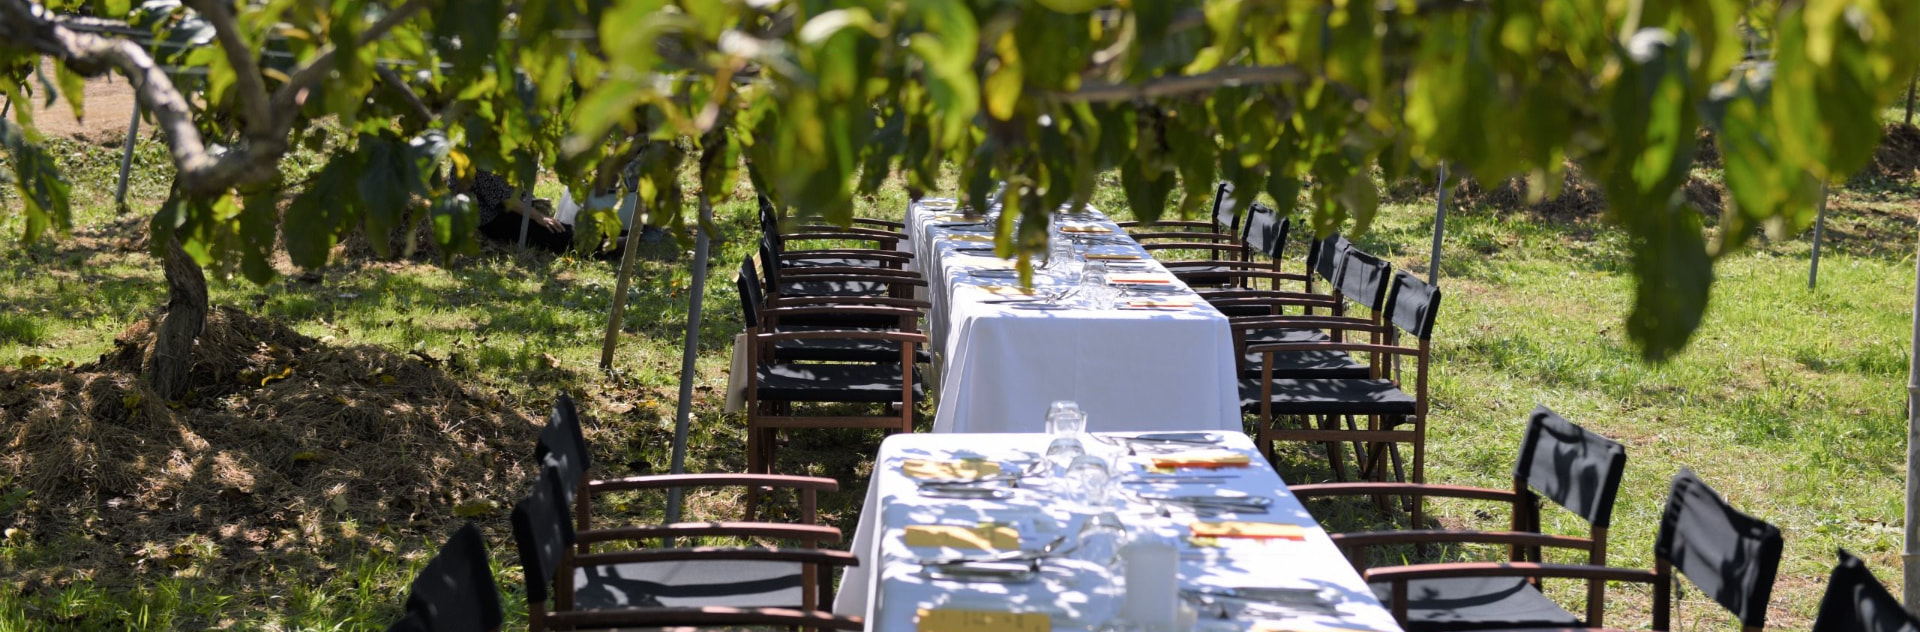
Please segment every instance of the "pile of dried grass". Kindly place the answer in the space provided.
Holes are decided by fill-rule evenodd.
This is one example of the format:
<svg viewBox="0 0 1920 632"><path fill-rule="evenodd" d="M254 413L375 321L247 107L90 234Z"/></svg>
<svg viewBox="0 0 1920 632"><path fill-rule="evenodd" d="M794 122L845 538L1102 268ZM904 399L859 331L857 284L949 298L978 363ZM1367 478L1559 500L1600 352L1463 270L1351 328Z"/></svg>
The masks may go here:
<svg viewBox="0 0 1920 632"><path fill-rule="evenodd" d="M1560 195L1534 203L1529 201L1529 184L1525 178L1514 178L1487 187L1469 178L1457 186L1454 193L1457 206L1469 208L1482 205L1502 211L1526 211L1557 218L1573 218L1600 215L1608 208L1604 191L1584 177L1581 167L1577 163L1567 162ZM1687 203L1708 216L1717 216L1724 206L1724 188L1720 183L1691 176L1683 189Z"/></svg>
<svg viewBox="0 0 1920 632"><path fill-rule="evenodd" d="M105 551L77 556L69 571L105 579L134 572L189 536L211 540L243 575L246 558L281 559L288 550L346 553L369 545L376 532L387 540L414 543L439 540L457 519L499 514L531 476L526 464L538 429L536 422L484 395L473 393L427 361L369 346L341 347L316 341L275 323L222 307L212 312L195 351L194 392L184 404L166 404L138 379L143 356L152 338L150 321L133 325L98 363L69 369L0 371L0 477L31 491L33 502L12 519L40 537L77 531Z"/></svg>
<svg viewBox="0 0 1920 632"><path fill-rule="evenodd" d="M1920 129L1910 125L1894 124L1886 127L1880 144L1877 148L1871 165L1866 169L1867 174L1887 179L1904 181L1920 178Z"/></svg>

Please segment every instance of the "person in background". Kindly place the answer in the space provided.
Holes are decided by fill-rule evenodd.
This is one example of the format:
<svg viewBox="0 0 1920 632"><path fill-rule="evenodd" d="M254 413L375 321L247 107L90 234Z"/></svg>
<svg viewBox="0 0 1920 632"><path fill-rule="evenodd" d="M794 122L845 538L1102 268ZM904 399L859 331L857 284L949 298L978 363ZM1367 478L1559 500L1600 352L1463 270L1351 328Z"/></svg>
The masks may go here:
<svg viewBox="0 0 1920 632"><path fill-rule="evenodd" d="M456 185L456 193L467 193L479 214L479 233L489 239L506 244L519 244L523 222L527 230L527 245L558 253L568 250L573 244L573 228L561 223L539 207L546 205L545 200L533 200L529 193L516 191L504 178L484 170L477 170L471 181L463 188ZM524 222L523 217L532 219Z"/></svg>

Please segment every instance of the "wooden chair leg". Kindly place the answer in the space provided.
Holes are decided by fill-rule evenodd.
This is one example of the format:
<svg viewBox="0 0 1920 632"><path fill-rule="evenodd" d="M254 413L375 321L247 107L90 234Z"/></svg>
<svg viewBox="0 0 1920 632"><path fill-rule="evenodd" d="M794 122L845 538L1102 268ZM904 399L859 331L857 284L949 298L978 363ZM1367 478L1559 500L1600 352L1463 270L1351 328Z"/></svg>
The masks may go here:
<svg viewBox="0 0 1920 632"><path fill-rule="evenodd" d="M1328 441L1324 443L1327 451L1327 457L1335 472L1338 481L1345 482L1350 480L1346 465L1343 441ZM1324 430L1337 430L1339 426L1338 415L1321 415L1318 427Z"/></svg>

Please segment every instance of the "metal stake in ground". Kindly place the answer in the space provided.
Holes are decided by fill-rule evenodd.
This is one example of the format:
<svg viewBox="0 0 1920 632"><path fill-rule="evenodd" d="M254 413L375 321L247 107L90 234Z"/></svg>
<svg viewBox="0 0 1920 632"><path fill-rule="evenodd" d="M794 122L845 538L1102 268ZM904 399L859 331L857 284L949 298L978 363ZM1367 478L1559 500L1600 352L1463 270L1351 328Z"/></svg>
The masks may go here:
<svg viewBox="0 0 1920 632"><path fill-rule="evenodd" d="M1812 241L1808 289L1814 289L1817 284L1818 269L1824 228L1824 218L1827 207L1828 190L1824 183L1818 208Z"/></svg>
<svg viewBox="0 0 1920 632"><path fill-rule="evenodd" d="M1909 611L1920 616L1920 468L1920 426L1920 285L1916 291L1908 389L1908 437L1903 564L1904 602ZM1920 257L1916 257L1916 280L1920 282Z"/></svg>
<svg viewBox="0 0 1920 632"><path fill-rule="evenodd" d="M642 230L646 223L642 216L637 194L623 198L621 204L626 205L629 199L633 200L632 213L625 215L633 220L628 222L626 238L611 304L608 322L603 341L603 350L599 366L604 371L611 370L623 319L623 313Z"/></svg>
<svg viewBox="0 0 1920 632"><path fill-rule="evenodd" d="M712 208L704 191L699 196L700 200L690 302L685 341L674 439L672 447L671 474L683 474L688 437L695 372L695 363L698 350L709 255L709 231L712 226ZM669 524L679 522L682 500L682 488L674 487L669 490L666 519Z"/></svg>
<svg viewBox="0 0 1920 632"><path fill-rule="evenodd" d="M1444 221L1447 208L1448 178L1448 167L1443 163L1438 166L1437 187L1437 201L1432 244L1429 262L1429 285L1437 286L1437 278L1439 273L1441 260L1441 250L1444 232Z"/></svg>
<svg viewBox="0 0 1920 632"><path fill-rule="evenodd" d="M124 149L116 192L117 212L124 213L128 210L125 202L129 184L130 171L133 159L141 115L141 108L137 99L132 108L132 113L124 143Z"/></svg>

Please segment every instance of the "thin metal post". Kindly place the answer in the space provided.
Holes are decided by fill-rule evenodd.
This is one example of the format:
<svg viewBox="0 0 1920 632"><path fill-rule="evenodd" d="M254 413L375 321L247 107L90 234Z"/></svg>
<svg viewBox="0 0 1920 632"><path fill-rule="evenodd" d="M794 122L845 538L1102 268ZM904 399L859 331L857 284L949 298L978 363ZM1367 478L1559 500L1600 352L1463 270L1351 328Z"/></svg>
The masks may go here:
<svg viewBox="0 0 1920 632"><path fill-rule="evenodd" d="M1827 207L1828 190L1823 184L1812 240L1808 289L1814 289L1817 285L1818 270L1824 231L1824 218Z"/></svg>
<svg viewBox="0 0 1920 632"><path fill-rule="evenodd" d="M1904 119L1905 124L1911 126L1913 123L1913 116L1914 108L1916 83L1920 81L1920 74L1916 74L1915 78L1910 78L1909 90L1907 95Z"/></svg>
<svg viewBox="0 0 1920 632"><path fill-rule="evenodd" d="M621 203L624 207L629 199L634 200L632 211L628 216L634 219L626 225L628 231L617 276L615 292L612 298L609 317L603 340L603 350L599 365L602 370L611 370L623 319L624 306L627 298L640 237L645 221L641 216L637 194L629 198L624 196Z"/></svg>
<svg viewBox="0 0 1920 632"><path fill-rule="evenodd" d="M136 99L132 109L132 113L124 143L124 148L116 193L117 210L123 213L127 210L126 199L129 186L129 180L138 134L139 125L141 117L141 107Z"/></svg>
<svg viewBox="0 0 1920 632"><path fill-rule="evenodd" d="M671 474L680 474L684 471L698 350L710 247L709 229L712 225L712 209L704 191L700 194L699 221L697 228L693 275L685 341L674 440L672 447ZM682 489L677 487L670 489L666 518L668 523L678 522L682 503Z"/></svg>
<svg viewBox="0 0 1920 632"><path fill-rule="evenodd" d="M1444 222L1447 209L1448 177L1448 167L1443 163L1438 166L1437 201L1432 244L1429 261L1429 284L1437 286L1437 282L1441 261L1441 253L1444 231Z"/></svg>
<svg viewBox="0 0 1920 632"><path fill-rule="evenodd" d="M1916 291L1913 324L1913 334L1908 385L1908 435L1903 564L1904 601L1908 611L1920 616L1920 256L1916 256Z"/></svg>

